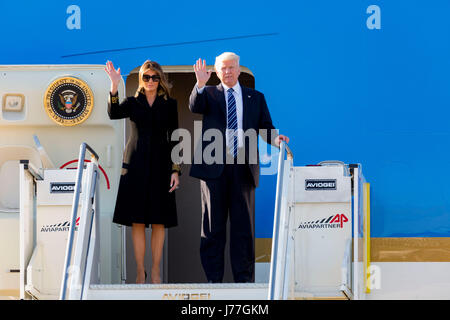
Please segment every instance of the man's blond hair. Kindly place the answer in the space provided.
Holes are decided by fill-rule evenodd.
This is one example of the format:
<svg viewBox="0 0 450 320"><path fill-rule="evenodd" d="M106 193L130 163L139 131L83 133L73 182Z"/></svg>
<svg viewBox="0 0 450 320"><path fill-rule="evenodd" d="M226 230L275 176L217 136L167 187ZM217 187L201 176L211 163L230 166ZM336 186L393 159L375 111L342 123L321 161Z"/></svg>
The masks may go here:
<svg viewBox="0 0 450 320"><path fill-rule="evenodd" d="M223 61L227 61L232 60L237 61L238 67L239 65L240 57L234 53L232 52L225 52L216 57L215 64L216 70L218 67Z"/></svg>

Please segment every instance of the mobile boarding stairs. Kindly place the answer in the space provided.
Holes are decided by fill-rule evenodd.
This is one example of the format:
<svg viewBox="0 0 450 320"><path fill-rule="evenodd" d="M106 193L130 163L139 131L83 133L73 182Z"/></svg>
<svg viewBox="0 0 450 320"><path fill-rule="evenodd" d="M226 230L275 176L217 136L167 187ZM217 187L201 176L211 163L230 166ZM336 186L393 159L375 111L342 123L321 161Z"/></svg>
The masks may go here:
<svg viewBox="0 0 450 320"><path fill-rule="evenodd" d="M339 162L323 162L315 166L293 167L293 153L283 141L279 155L270 274L268 283L236 284L232 283L214 284L100 284L99 203L98 196L99 167L97 153L85 143L81 144L78 163L85 163L85 166L79 165L77 170L35 168L32 163L22 160L20 165L21 241L20 295L22 299L31 297L42 298L40 294L44 287L53 285L53 293L61 299L195 299L222 299L226 300L247 299L365 299L368 257L368 187L363 177L360 165L349 165ZM46 215L61 214L63 206L66 210L60 224L46 226L50 228L67 228L68 236L65 252L57 252L55 241L41 231L39 240L33 233L33 219L44 221ZM85 162L86 150L92 155L90 161ZM54 257L59 254L61 258L55 262Z"/></svg>

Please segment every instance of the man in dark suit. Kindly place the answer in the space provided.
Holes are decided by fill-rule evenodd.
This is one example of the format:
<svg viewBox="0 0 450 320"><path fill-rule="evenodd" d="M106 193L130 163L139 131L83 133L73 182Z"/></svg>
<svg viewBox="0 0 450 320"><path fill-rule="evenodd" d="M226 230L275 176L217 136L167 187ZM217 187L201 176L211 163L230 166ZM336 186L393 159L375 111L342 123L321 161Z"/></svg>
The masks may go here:
<svg viewBox="0 0 450 320"><path fill-rule="evenodd" d="M200 256L208 282L222 282L224 271L224 252L226 240L226 227L228 215L230 219L230 251L232 271L235 282L254 282L254 229L255 189L259 183L259 161L257 145L257 136L258 132L268 143L278 146L281 141L289 141L289 137L277 135L263 94L255 90L240 86L238 79L240 73L239 56L230 52L226 52L216 57L215 72L222 83L217 86L205 86L212 72L207 70L205 60L198 59L194 66L197 82L190 96L189 107L192 112L202 114L202 137L210 130L214 133L219 133L220 140L214 143L223 141L222 146L214 149L211 155L216 161L212 163L203 159L210 143L200 140L201 161L194 161L191 167L190 175L200 179L202 199L202 222Z"/></svg>

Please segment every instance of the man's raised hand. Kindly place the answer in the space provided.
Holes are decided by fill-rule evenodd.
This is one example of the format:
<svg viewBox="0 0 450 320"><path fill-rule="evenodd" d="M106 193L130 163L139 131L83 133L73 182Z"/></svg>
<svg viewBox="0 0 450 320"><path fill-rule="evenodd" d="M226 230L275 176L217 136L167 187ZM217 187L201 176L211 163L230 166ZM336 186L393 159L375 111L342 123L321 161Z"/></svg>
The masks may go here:
<svg viewBox="0 0 450 320"><path fill-rule="evenodd" d="M206 84L210 78L212 71L207 71L206 66L206 61L201 59L197 59L195 66L194 64L193 66L197 81L197 86L199 89L205 86Z"/></svg>

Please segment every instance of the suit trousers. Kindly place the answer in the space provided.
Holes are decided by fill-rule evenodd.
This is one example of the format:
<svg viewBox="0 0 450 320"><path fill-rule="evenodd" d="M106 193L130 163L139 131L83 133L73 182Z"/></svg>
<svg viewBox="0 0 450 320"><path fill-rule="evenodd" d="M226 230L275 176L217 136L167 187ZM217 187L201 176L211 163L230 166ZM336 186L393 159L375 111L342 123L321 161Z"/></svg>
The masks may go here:
<svg viewBox="0 0 450 320"><path fill-rule="evenodd" d="M248 165L242 164L225 164L222 175L216 179L201 180L202 210L202 222L200 252L201 260L208 282L222 282L224 274L224 254L226 241L227 221L229 217L230 229L230 258L234 282L254 282L255 255L254 250L254 240L255 190L253 179Z"/></svg>

